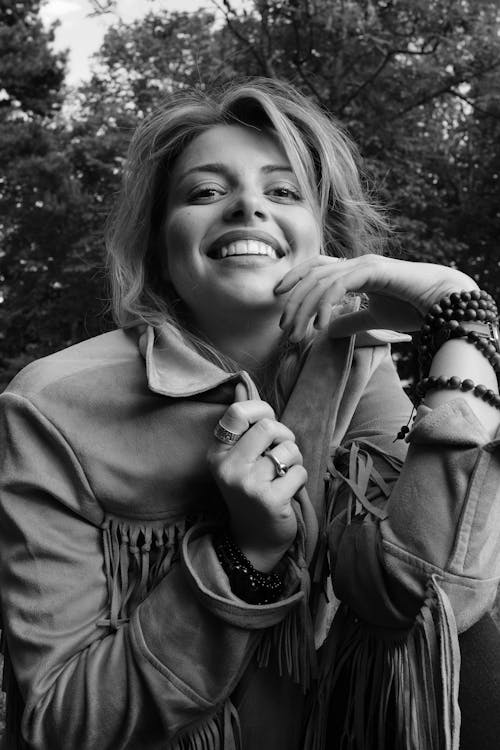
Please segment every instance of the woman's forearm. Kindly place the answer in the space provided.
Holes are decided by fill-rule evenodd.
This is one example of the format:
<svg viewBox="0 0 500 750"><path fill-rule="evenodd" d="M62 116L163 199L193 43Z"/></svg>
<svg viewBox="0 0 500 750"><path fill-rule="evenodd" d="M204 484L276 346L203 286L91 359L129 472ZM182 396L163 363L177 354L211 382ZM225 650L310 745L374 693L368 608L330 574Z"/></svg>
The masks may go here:
<svg viewBox="0 0 500 750"><path fill-rule="evenodd" d="M456 376L462 380L470 378L476 385L481 384L498 394L498 385L495 371L483 354L464 339L452 339L441 346L434 356L430 370L429 375L449 377ZM441 389L428 391L423 402L432 409L459 396L465 399L491 437L495 435L500 423L500 410L485 402L471 392Z"/></svg>

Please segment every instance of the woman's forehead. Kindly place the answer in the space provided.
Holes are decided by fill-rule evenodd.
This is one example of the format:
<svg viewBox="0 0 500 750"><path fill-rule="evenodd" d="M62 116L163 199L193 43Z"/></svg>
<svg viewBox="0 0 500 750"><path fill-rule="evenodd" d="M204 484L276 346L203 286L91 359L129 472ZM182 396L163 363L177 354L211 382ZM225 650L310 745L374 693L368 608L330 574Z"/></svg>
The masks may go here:
<svg viewBox="0 0 500 750"><path fill-rule="evenodd" d="M209 128L195 137L178 156L174 169L178 176L186 171L208 164L240 163L247 164L249 168L254 165L256 159L259 164L268 163L290 169L291 165L285 151L276 134L268 130L260 130L256 128L237 124L221 124Z"/></svg>

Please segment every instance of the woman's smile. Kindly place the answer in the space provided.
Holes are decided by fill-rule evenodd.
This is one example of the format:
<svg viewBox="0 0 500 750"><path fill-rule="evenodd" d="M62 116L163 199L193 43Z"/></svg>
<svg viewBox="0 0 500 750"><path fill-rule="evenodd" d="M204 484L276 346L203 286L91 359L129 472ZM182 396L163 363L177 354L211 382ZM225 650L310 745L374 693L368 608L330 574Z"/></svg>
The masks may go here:
<svg viewBox="0 0 500 750"><path fill-rule="evenodd" d="M233 259L247 257L259 258L264 257L277 261L286 255L286 251L274 237L266 232L255 230L244 229L236 229L225 233L215 241L209 249L207 254L211 258L218 260L229 258Z"/></svg>

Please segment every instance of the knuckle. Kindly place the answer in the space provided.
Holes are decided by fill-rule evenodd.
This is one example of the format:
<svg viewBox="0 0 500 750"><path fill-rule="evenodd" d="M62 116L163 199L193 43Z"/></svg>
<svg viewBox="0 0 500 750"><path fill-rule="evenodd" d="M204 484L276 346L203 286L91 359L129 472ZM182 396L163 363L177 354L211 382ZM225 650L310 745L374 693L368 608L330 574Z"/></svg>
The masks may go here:
<svg viewBox="0 0 500 750"><path fill-rule="evenodd" d="M258 499L260 492L259 486L258 486L252 473L249 473L244 476L239 478L238 483L241 490L245 495L251 498L256 498Z"/></svg>
<svg viewBox="0 0 500 750"><path fill-rule="evenodd" d="M286 440L282 445L284 449L284 458L292 461L297 464L302 464L303 460L302 455L296 443L291 440Z"/></svg>
<svg viewBox="0 0 500 750"><path fill-rule="evenodd" d="M233 420L242 420L242 421L246 419L244 413L243 408L240 402L235 402L230 405L226 411L226 416Z"/></svg>
<svg viewBox="0 0 500 750"><path fill-rule="evenodd" d="M262 402L256 402L262 407L260 408L265 408L266 412L267 412L268 418L274 421L276 420L275 413L275 412L273 408L269 403L265 401L260 401Z"/></svg>
<svg viewBox="0 0 500 750"><path fill-rule="evenodd" d="M233 465L230 460L224 460L216 463L214 467L214 471L220 483L227 487L234 487L237 483L237 476Z"/></svg>
<svg viewBox="0 0 500 750"><path fill-rule="evenodd" d="M297 477L298 481L300 481L302 485L306 483L308 478L308 474L307 471L303 465L297 465L296 468Z"/></svg>
<svg viewBox="0 0 500 750"><path fill-rule="evenodd" d="M268 417L263 417L256 425L263 433L268 434L275 432L276 421Z"/></svg>

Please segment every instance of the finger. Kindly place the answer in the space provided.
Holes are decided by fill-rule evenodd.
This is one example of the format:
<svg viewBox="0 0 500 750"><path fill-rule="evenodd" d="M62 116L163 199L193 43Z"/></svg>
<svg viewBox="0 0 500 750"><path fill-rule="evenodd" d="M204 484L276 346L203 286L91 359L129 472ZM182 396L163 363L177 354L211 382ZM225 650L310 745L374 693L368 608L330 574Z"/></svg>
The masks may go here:
<svg viewBox="0 0 500 750"><path fill-rule="evenodd" d="M275 444L287 441L295 442L295 437L292 431L283 424L274 419L264 418L255 423L240 439L234 446L231 453L235 460L241 459L247 462L254 462L261 457L265 450L269 448Z"/></svg>
<svg viewBox="0 0 500 750"><path fill-rule="evenodd" d="M306 276L302 278L294 287L287 298L281 318L280 322L280 326L283 330L287 330L293 325L296 318L297 312L305 298L314 293L320 280L317 276L318 269L314 269Z"/></svg>
<svg viewBox="0 0 500 750"><path fill-rule="evenodd" d="M301 465L292 465L284 476L275 478L272 482L272 488L273 494L277 502L285 502L293 497L307 482L308 475L306 469Z"/></svg>
<svg viewBox="0 0 500 750"><path fill-rule="evenodd" d="M224 428L232 432L239 434L243 434L254 423L261 419L266 418L274 419L274 412L271 406L267 402L258 400L245 400L236 401L231 404L219 421ZM241 394L241 390L236 392L238 398Z"/></svg>
<svg viewBox="0 0 500 750"><path fill-rule="evenodd" d="M319 301L334 282L339 280L350 271L344 264L339 264L330 258L329 264L318 265L308 269L307 274L302 274L300 279L295 285L288 296L280 323L281 327L285 330L289 329L293 326L296 330L299 326L305 329L309 320L319 311Z"/></svg>
<svg viewBox="0 0 500 750"><path fill-rule="evenodd" d="M344 263L340 263L341 259L330 256L322 255L318 255L314 259L306 261L297 265L288 272L274 289L275 294L282 294L289 291L302 279L308 275L312 268L320 268L323 266L331 266L336 263L340 265L345 265Z"/></svg>
<svg viewBox="0 0 500 750"><path fill-rule="evenodd" d="M289 338L293 341L299 341L305 334L310 321L315 317L315 327L320 329L326 327L330 319L333 307L345 299L346 291L346 285L343 280L348 277L349 273L332 272L332 268L323 268L315 280L314 286L300 299L294 299L295 308L293 312L293 319L289 321ZM292 294L296 293L294 288Z"/></svg>
<svg viewBox="0 0 500 750"><path fill-rule="evenodd" d="M287 470L293 465L303 465L303 457L296 443L292 441L284 441L271 449L267 449L264 453L261 461L259 461L259 466L263 466L267 477L271 482L277 475L277 466L272 459L274 458L280 464L284 466Z"/></svg>
<svg viewBox="0 0 500 750"><path fill-rule="evenodd" d="M248 400L248 396L246 387L243 383L239 383L236 385L235 392L235 402L243 402Z"/></svg>
<svg viewBox="0 0 500 750"><path fill-rule="evenodd" d="M290 327L291 331L289 337L291 341L300 341L304 336L311 320L315 318L315 324L317 328L324 325L325 318L328 322L333 304L329 299L340 300L344 295L344 288L340 280L335 280L329 275L317 280L314 288L301 301L295 311L294 318L291 322Z"/></svg>

